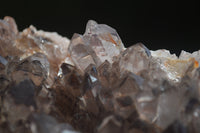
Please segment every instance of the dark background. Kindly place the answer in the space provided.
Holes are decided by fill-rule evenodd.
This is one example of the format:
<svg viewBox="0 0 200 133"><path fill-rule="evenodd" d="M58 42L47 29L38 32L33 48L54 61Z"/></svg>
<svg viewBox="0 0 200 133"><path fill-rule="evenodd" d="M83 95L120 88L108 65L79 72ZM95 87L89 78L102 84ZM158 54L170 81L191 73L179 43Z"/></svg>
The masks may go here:
<svg viewBox="0 0 200 133"><path fill-rule="evenodd" d="M168 49L173 53L179 54L182 49L192 52L200 49L200 7L199 0L193 1L172 1L172 2L164 0L156 1L144 0L133 0L129 1L121 0L115 0L111 1L107 0L92 0L88 1L80 0L62 0L50 1L34 0L30 1L26 0L22 1L15 0L11 1L5 0L0 2L0 17L2 18L8 15L14 17L18 25L20 31L32 24L38 28L36 29L42 29L48 31L55 31L64 36L71 38L74 33L84 33L86 23L90 19L96 20L99 23L104 23L116 29L126 47L127 47L138 42L142 42L150 49L154 50L163 48Z"/></svg>

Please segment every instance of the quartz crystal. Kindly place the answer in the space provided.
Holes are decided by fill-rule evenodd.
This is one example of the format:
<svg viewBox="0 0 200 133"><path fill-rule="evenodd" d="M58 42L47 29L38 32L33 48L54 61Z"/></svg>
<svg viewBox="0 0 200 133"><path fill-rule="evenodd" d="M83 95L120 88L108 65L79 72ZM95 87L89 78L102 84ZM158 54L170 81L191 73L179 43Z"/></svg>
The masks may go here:
<svg viewBox="0 0 200 133"><path fill-rule="evenodd" d="M124 46L119 36L116 31L112 28L106 25L102 24L98 24L94 21L90 20L87 24L85 33L83 35L75 34L72 38L70 43L69 50L71 57L76 66L79 67L80 70L84 71L86 67L90 65L90 64L94 64L98 66L103 62L106 60L110 62L111 64L113 61L113 57L119 55L120 52L124 50Z"/></svg>
<svg viewBox="0 0 200 133"><path fill-rule="evenodd" d="M119 55L120 52L124 50L124 46L118 34L115 29L112 28L107 25L102 24L98 24L94 21L93 20L89 20L86 27L86 30L83 36L86 41L87 39L87 45L88 45L94 50L96 54L100 59L103 63L106 59L107 60L112 63L112 57L115 56Z"/></svg>
<svg viewBox="0 0 200 133"><path fill-rule="evenodd" d="M119 60L120 71L123 72L125 70L129 71L133 73L137 74L141 71L147 69L148 69L149 64L151 55L150 51L142 44L138 44L134 45L128 48L120 55Z"/></svg>
<svg viewBox="0 0 200 133"><path fill-rule="evenodd" d="M38 30L33 26L25 29L21 32L18 31L14 18L6 17L0 22L0 133L106 133L196 133L200 133L200 70L199 66L200 60L200 51L190 53L183 51L177 56L164 49L153 51L150 50L141 43L125 48L116 30L105 24L99 24L92 20L88 21L84 35L75 33L70 40L55 33Z"/></svg>
<svg viewBox="0 0 200 133"><path fill-rule="evenodd" d="M199 67L197 59L198 59L198 57L194 55L196 54L191 54L190 56L183 51L182 52L179 58L175 55L171 55L168 50L156 50L158 51L153 51L151 52L153 57L157 59L160 64L161 69L167 73L167 75L168 79L172 80L176 82L180 81L181 78L187 73L191 72L194 68L198 68ZM196 60L195 58L193 57L196 57Z"/></svg>

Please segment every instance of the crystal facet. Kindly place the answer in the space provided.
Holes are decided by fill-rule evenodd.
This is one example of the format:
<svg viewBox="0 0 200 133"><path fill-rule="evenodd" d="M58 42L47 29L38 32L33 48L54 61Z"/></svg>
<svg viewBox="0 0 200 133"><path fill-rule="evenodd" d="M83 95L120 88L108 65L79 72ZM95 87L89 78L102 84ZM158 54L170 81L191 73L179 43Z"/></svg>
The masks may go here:
<svg viewBox="0 0 200 133"><path fill-rule="evenodd" d="M70 41L66 38L54 33L46 32L39 30L32 26L19 33L14 18L6 17L0 22L0 132L5 133L91 133L113 133L111 132L127 133L200 133L200 70L199 66L200 60L200 51L190 53L182 51L179 57L164 49L153 51L149 50L141 43L125 48L116 30L105 24L100 24L90 19L87 24L85 33L83 35L75 33Z"/></svg>

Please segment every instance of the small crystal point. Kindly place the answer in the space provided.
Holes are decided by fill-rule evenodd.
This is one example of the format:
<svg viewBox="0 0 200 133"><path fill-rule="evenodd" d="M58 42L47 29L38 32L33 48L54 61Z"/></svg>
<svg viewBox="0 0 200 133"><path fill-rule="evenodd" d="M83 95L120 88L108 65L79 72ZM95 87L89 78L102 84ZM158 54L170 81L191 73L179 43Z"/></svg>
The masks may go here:
<svg viewBox="0 0 200 133"><path fill-rule="evenodd" d="M98 25L96 21L92 20L90 20L87 22L85 34L92 34L97 27L97 25Z"/></svg>
<svg viewBox="0 0 200 133"><path fill-rule="evenodd" d="M137 44L132 46L128 48L124 51L121 54L119 58L119 64L121 73L122 72L126 70L127 71L129 71L135 74L139 74L139 72L143 71L141 70L145 70L148 69L151 55L150 52L143 44L139 43Z"/></svg>
<svg viewBox="0 0 200 133"><path fill-rule="evenodd" d="M75 35L73 36L69 46L69 52L73 62L82 72L91 64L98 65L100 64L99 58L98 58L92 48L87 45L85 45L85 42L82 36L77 34L73 34Z"/></svg>
<svg viewBox="0 0 200 133"><path fill-rule="evenodd" d="M83 36L87 41L88 39L88 46L89 44L91 48L92 47L96 54L101 60L103 63L106 59L107 60L112 63L112 59L115 55L116 57L120 52L124 50L124 46L118 34L115 29L111 28L110 26L103 24L96 24L98 23L92 20L89 20L86 27L86 30Z"/></svg>

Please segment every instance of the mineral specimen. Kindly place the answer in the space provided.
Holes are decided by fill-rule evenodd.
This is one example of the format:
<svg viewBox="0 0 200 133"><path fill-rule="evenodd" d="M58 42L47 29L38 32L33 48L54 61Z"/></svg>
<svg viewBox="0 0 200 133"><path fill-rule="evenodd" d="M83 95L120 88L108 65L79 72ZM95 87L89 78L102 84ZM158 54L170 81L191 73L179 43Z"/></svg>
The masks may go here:
<svg viewBox="0 0 200 133"><path fill-rule="evenodd" d="M0 133L76 133L80 132L87 133L110 133L114 132L118 133L200 133L200 70L199 66L200 60L200 51L193 52L192 54L182 51L179 57L166 50L151 51L140 43L125 48L116 30L104 24L99 24L92 20L88 21L84 35L75 33L71 40L54 33L46 32L39 30L32 26L19 33L14 18L6 17L0 22Z"/></svg>

